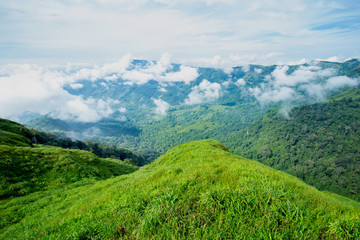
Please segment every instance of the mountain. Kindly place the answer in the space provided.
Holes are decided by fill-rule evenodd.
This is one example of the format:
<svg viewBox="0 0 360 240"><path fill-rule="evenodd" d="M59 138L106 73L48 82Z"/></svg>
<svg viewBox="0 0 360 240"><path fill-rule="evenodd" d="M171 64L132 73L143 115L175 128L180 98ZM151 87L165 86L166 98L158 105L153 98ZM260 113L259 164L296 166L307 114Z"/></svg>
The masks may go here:
<svg viewBox="0 0 360 240"><path fill-rule="evenodd" d="M209 138L215 139L231 145L226 136L249 126L258 120L267 111L274 108L285 108L322 101L330 95L358 84L360 60L354 59L341 63L318 61L297 65L274 65L268 66L254 65L235 67L229 70L188 66L159 62L133 60L126 69L105 65L101 67L77 69L70 73L62 70L63 74L72 80L60 89L75 98L62 110L57 109L27 123L30 127L47 131L74 139L99 141L104 144L130 149L142 153L153 160L171 148L185 142ZM74 111L70 109L78 109L82 106L81 111ZM81 103L79 99L84 99Z"/></svg>
<svg viewBox="0 0 360 240"><path fill-rule="evenodd" d="M0 235L2 239L24 239L31 238L42 239L46 238L57 239L69 238L80 239L225 239L261 239L265 238L284 239L358 239L360 235L360 216L359 203L336 195L318 191L292 176L265 166L260 163L242 158L233 154L222 144L213 140L204 140L184 144L172 149L152 163L133 173L105 180L100 180L93 184L74 188L34 193L27 196L15 198L0 205L1 223Z"/></svg>
<svg viewBox="0 0 360 240"><path fill-rule="evenodd" d="M360 88L351 88L331 98L325 102L295 107L286 116L281 110L271 110L252 126L241 131L229 135L232 149L237 153L249 158L257 160L277 169L282 170L296 176L319 189L333 192L360 200L360 101Z"/></svg>

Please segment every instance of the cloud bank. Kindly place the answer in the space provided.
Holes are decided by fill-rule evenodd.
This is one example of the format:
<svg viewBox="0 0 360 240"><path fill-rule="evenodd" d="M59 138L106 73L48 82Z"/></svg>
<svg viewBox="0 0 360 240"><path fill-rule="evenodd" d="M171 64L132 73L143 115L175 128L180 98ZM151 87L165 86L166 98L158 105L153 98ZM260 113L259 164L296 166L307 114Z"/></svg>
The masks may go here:
<svg viewBox="0 0 360 240"><path fill-rule="evenodd" d="M178 71L173 71L173 67L170 54L164 53L157 62L148 61L146 65L138 65L129 53L116 62L99 65L78 66L69 64L64 67L60 66L43 66L32 64L11 64L0 66L0 116L2 117L15 119L24 112L32 112L64 120L83 122L94 122L107 117L116 112L124 112L127 110L121 106L118 101L109 98L103 99L86 98L80 95L73 95L64 89L67 85L70 89L77 90L81 90L84 86L83 81L91 81L93 82L101 80L100 86L109 89L109 82L117 82L118 84L139 85L144 84L151 80L158 81L161 85L160 91L166 92L165 88L168 83L175 82L182 82L188 84L199 76L197 68L181 65ZM155 112L161 115L165 114L170 105L164 101L156 98L154 102L157 106Z"/></svg>
<svg viewBox="0 0 360 240"><path fill-rule="evenodd" d="M24 64L26 65L8 65L0 67L0 115L3 117L11 118L24 112L32 112L42 114L49 114L51 117L66 120L85 122L94 122L113 113L111 106L117 105L117 101L110 99L98 99L88 98L86 99L81 96L75 96L70 94L62 88L65 84L72 80L66 76L63 72L54 71L35 65ZM82 87L81 84L73 84L72 87L77 88Z"/></svg>
<svg viewBox="0 0 360 240"><path fill-rule="evenodd" d="M349 87L359 85L359 79L352 79L346 76L336 76L337 73L335 69L330 68L322 69L318 66L314 65L309 65L301 66L293 72L289 73L290 66L286 65L282 66L279 66L270 74L265 77L265 82L258 87L252 88L249 90L256 98L260 103L264 104L272 102L289 101L293 101L301 98L305 96L299 91L304 91L307 96L315 97L318 100L323 100L329 91L343 87Z"/></svg>

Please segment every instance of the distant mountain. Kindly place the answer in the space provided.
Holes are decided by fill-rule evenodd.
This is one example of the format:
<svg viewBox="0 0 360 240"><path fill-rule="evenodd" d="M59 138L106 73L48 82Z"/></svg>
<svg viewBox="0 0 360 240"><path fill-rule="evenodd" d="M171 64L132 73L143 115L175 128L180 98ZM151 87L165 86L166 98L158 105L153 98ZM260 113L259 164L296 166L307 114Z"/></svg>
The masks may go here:
<svg viewBox="0 0 360 240"><path fill-rule="evenodd" d="M319 189L333 192L360 200L360 88L352 88L337 95L325 102L295 107L285 116L280 110L271 110L252 126L243 130L229 135L229 142L236 153L251 159L255 159L268 165L296 176Z"/></svg>
<svg viewBox="0 0 360 240"><path fill-rule="evenodd" d="M325 62L313 62L295 66L281 65L264 66L258 65L252 65L233 68L229 71L212 68L198 68L170 63L134 60L126 69L119 69L112 66L76 70L70 77L77 80L64 86L65 90L73 96L86 99L86 103L92 106L90 110L99 112L88 117L80 115L88 108L84 105L81 111L70 111L76 115L50 113L27 123L30 127L50 131L61 136L67 136L74 139L99 141L105 144L136 150L153 159L164 153L172 147L185 142L207 138L211 138L228 143L226 136L249 126L257 120L269 109L278 108L289 109L294 106L323 101L330 95L352 86L358 86L358 81L360 61L355 59L343 63ZM79 109L75 100L73 108ZM97 119L100 115L105 117Z"/></svg>
<svg viewBox="0 0 360 240"><path fill-rule="evenodd" d="M23 197L12 199L0 205L1 222L0 239L25 239L29 236L38 239L63 239L67 238L82 239L244 239L359 239L360 219L359 203L343 197L318 191L294 177L252 161L234 155L221 143L211 140L206 140L184 144L172 149L151 164L134 173L97 182L93 184L71 189L65 189L34 193Z"/></svg>

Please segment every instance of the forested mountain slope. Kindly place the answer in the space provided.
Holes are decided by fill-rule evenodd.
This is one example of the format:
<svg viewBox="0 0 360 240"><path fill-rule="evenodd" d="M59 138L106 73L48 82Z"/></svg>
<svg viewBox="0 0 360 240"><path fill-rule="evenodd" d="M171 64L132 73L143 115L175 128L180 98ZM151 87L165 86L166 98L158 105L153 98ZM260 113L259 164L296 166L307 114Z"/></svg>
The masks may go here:
<svg viewBox="0 0 360 240"><path fill-rule="evenodd" d="M234 155L221 143L211 140L204 140L181 145L169 151L151 164L134 173L98 182L94 184L67 190L33 194L11 200L0 206L2 223L0 233L0 237L4 239L48 238L101 239L252 239L272 238L277 239L358 239L360 235L360 213L355 202L321 192L294 177L263 165Z"/></svg>
<svg viewBox="0 0 360 240"><path fill-rule="evenodd" d="M193 140L212 138L231 145L227 140L226 136L249 126L259 119L265 112L273 108L288 108L309 103L313 103L324 99L333 93L359 84L359 70L360 62L357 58L342 63L318 61L295 65L273 65L269 66L253 65L235 67L227 70L214 68L193 67L160 62L142 61L134 60L123 73L103 68L103 74L94 76L90 74L99 69L80 69L71 74L59 69L65 76L70 75L65 79L77 79L72 82L63 86L62 90L85 101L84 109L96 111L88 116L81 112L67 111L73 109L69 106L65 109L66 113L61 114L56 111L28 122L30 127L48 131L74 139L99 141L104 144L125 148L135 151L154 159L176 145ZM78 80L77 76L85 72L89 74ZM99 117L93 119L88 117L94 115Z"/></svg>
<svg viewBox="0 0 360 240"><path fill-rule="evenodd" d="M283 112L278 110L271 110L252 126L247 129L228 136L232 141L231 147L237 153L247 158L254 159L280 170L287 172L322 190L327 190L360 200L360 88L353 88L335 96L328 101L294 108L285 117Z"/></svg>

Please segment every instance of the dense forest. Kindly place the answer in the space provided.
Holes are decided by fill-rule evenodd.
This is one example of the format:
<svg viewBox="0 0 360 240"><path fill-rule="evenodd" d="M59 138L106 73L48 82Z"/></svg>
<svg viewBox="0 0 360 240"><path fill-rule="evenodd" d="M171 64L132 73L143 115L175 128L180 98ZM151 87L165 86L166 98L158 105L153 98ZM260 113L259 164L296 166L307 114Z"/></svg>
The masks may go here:
<svg viewBox="0 0 360 240"><path fill-rule="evenodd" d="M353 88L333 97L327 102L306 105L292 109L286 117L281 110L271 110L252 126L244 130L229 136L230 147L237 153L248 158L257 160L275 168L292 174L319 189L330 191L360 200L360 88Z"/></svg>

